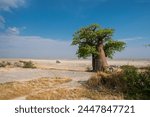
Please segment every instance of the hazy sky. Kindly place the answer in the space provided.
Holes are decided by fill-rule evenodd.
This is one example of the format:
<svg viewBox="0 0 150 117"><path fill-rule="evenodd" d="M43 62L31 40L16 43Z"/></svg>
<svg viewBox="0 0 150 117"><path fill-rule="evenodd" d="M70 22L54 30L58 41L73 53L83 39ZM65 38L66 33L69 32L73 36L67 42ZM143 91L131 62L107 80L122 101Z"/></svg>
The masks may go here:
<svg viewBox="0 0 150 117"><path fill-rule="evenodd" d="M81 27L94 23L100 24L103 28L114 28L115 30L114 39L126 41L127 45L126 49L120 53L116 53L116 58L150 58L150 47L145 47L145 45L150 43L150 0L0 0L0 58L8 57L15 58L17 57L22 58L75 58L75 54L77 47L71 46L72 37L73 33Z"/></svg>

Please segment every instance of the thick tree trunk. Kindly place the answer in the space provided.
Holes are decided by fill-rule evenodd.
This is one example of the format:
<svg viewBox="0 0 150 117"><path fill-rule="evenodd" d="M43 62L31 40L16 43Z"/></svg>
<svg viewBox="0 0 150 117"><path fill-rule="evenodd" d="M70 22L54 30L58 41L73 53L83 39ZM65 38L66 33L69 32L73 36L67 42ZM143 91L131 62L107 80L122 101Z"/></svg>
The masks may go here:
<svg viewBox="0 0 150 117"><path fill-rule="evenodd" d="M93 70L98 71L104 71L108 65L107 61L103 47L103 42L101 41L98 46L97 48L99 53L98 56L95 57L95 67L94 65L95 69Z"/></svg>
<svg viewBox="0 0 150 117"><path fill-rule="evenodd" d="M100 65L99 56L96 56L95 59L95 71L100 71Z"/></svg>
<svg viewBox="0 0 150 117"><path fill-rule="evenodd" d="M99 54L99 58L98 56L100 66L99 64L99 67L101 67L97 70L101 71L104 71L108 65L107 61L103 47L103 42L102 40L99 44L98 48Z"/></svg>
<svg viewBox="0 0 150 117"><path fill-rule="evenodd" d="M95 56L96 55L92 54L92 71L96 71L95 66L96 65L95 62Z"/></svg>

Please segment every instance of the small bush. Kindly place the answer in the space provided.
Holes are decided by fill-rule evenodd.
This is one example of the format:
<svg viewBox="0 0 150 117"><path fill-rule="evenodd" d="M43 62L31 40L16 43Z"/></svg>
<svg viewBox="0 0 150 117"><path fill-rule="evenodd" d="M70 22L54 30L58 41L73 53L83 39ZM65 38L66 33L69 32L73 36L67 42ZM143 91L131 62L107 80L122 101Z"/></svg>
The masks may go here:
<svg viewBox="0 0 150 117"><path fill-rule="evenodd" d="M125 94L127 99L149 99L150 95L150 70L149 68L142 72L139 72L137 68L133 66L129 66L125 65L127 66L122 66L123 71L123 75L122 79L123 79L126 86L126 88L124 90L124 94Z"/></svg>
<svg viewBox="0 0 150 117"><path fill-rule="evenodd" d="M135 73L136 74L138 69L134 66L130 65L124 65L120 67L125 73L126 71L126 74L131 73Z"/></svg>
<svg viewBox="0 0 150 117"><path fill-rule="evenodd" d="M3 60L0 64L0 67L6 67L6 65L4 61Z"/></svg>
<svg viewBox="0 0 150 117"><path fill-rule="evenodd" d="M12 64L9 62L3 61L1 62L0 63L0 67L4 67L9 66Z"/></svg>
<svg viewBox="0 0 150 117"><path fill-rule="evenodd" d="M139 76L138 69L136 67L132 66L124 65L125 66L121 66L121 67L123 71L123 77L122 78L126 84L129 90L131 88L132 91L133 87L137 82Z"/></svg>
<svg viewBox="0 0 150 117"><path fill-rule="evenodd" d="M24 65L24 63L20 62L15 62L14 65L14 67L23 67Z"/></svg>
<svg viewBox="0 0 150 117"><path fill-rule="evenodd" d="M16 62L12 64L12 63L6 61L2 61L1 63L0 61L0 67L8 67L6 66L11 67L17 67L30 68L36 68L34 64L30 61L22 61Z"/></svg>
<svg viewBox="0 0 150 117"><path fill-rule="evenodd" d="M36 68L34 64L30 61L25 62L27 61L22 61L23 65L23 68Z"/></svg>

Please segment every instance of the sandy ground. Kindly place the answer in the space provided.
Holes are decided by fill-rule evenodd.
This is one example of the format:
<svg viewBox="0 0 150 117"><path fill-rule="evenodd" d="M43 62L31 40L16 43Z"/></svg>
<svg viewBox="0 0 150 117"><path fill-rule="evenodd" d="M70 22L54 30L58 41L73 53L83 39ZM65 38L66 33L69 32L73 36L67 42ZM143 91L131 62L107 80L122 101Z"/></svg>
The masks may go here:
<svg viewBox="0 0 150 117"><path fill-rule="evenodd" d="M0 59L0 61L4 61L3 60L11 62L12 63L21 60L29 61L30 60L35 64L37 68L36 69L20 68L0 68L0 83L15 81L21 81L34 79L44 77L50 77L48 78L57 77L64 77L71 78L75 81L83 81L89 79L93 73L85 71L89 68L91 68L91 60L60 60L59 59L60 63L56 63L56 60L44 60L26 59ZM110 65L119 65L117 66L126 65L133 65L138 67L150 65L150 61L148 60L109 60L108 63Z"/></svg>
<svg viewBox="0 0 150 117"><path fill-rule="evenodd" d="M33 69L29 68L9 67L3 68L1 66L0 71L0 83L3 83L17 81L29 81L34 79L45 78L58 78L56 77L65 78L71 78L72 80L71 82L59 84L54 88L61 89L68 89L77 88L80 86L81 86L82 81L87 81L91 76L95 74L96 73L88 72L87 71L90 67L91 69L91 60L60 60L59 59L60 63L56 63L56 60L44 60L26 59L0 59L0 63L2 61L8 61L12 63L20 61L20 60L25 61L32 61L35 65L38 68ZM109 60L108 63L110 65L115 65L119 66L124 65L133 65L137 67L149 66L150 64L150 60ZM13 99L18 100L25 100L28 95L21 95L23 96L13 98ZM42 90L44 89L39 89Z"/></svg>
<svg viewBox="0 0 150 117"><path fill-rule="evenodd" d="M28 69L14 68L10 68L6 70L0 69L0 83L15 81L22 81L34 79L38 78L47 77L53 78L55 77L70 78L74 78L72 79L76 81L81 80L87 80L92 74L93 73L85 72L72 71L58 70L50 70L44 69L46 70L42 69Z"/></svg>

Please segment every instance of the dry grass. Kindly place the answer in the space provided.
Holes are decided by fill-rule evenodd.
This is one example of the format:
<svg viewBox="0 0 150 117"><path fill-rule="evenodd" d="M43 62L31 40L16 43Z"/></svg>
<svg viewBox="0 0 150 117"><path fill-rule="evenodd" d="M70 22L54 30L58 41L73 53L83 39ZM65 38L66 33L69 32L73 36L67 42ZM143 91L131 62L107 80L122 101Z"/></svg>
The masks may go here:
<svg viewBox="0 0 150 117"><path fill-rule="evenodd" d="M100 72L93 76L81 86L72 88L71 87L67 87L59 86L63 83L66 83L71 81L71 79L67 78L52 78L54 79L46 78L42 78L35 80L28 81L22 82L11 82L0 84L0 99L13 99L19 97L25 96L25 99L32 100L68 100L72 99L74 100L79 99L77 100L84 99L101 100L118 99L122 99L124 98L123 94L118 91L119 87L121 87L119 82L121 81L117 78L119 78L119 74L115 74L113 75ZM116 87L117 85L117 89Z"/></svg>
<svg viewBox="0 0 150 117"><path fill-rule="evenodd" d="M99 100L104 99L102 100L107 99L123 99L123 96L120 94L109 92L107 91L106 93L105 91L101 92L96 90L91 90L84 87L79 87L75 88L60 88L52 89L45 91L29 95L26 99L31 100L79 100L86 99Z"/></svg>
<svg viewBox="0 0 150 117"><path fill-rule="evenodd" d="M54 79L46 78L42 78L38 79L29 81L21 82L15 82L1 83L0 86L0 99L11 99L22 96L27 95L28 95L33 92L39 91L45 89L51 88L56 85L68 82L72 81L71 80L70 78L52 78Z"/></svg>
<svg viewBox="0 0 150 117"><path fill-rule="evenodd" d="M123 95L122 91L124 87L122 85L123 83L121 79L120 80L122 73L116 72L118 73L108 74L100 72L98 73L94 76L91 77L84 85L87 89L92 90L93 96L93 98L100 99L124 99L124 95ZM98 96L94 94L94 90L98 95Z"/></svg>
<svg viewBox="0 0 150 117"><path fill-rule="evenodd" d="M122 74L121 72L117 72L112 74L102 73L104 72L100 72L90 78L86 83L85 85L87 88L94 89L107 90L105 89L113 91L114 90L119 90L117 91L122 90L119 88L122 88L122 83L120 77L121 79Z"/></svg>
<svg viewBox="0 0 150 117"><path fill-rule="evenodd" d="M111 75L113 74L108 74L101 72L98 73L90 78L89 80L84 83L83 84L82 86L73 88L65 88L61 87L61 88L56 87L51 89L45 90L28 95L29 96L25 99L32 100L73 100L71 99L76 100L88 99L97 100L115 100L124 99L123 93L121 93L119 87L120 89L121 85L119 78L118 80L120 74L116 73L118 74ZM113 86L117 86L117 88L115 87Z"/></svg>
<svg viewBox="0 0 150 117"><path fill-rule="evenodd" d="M123 99L123 94L115 90L109 89L107 85L110 85L112 88L112 84L110 80L110 78L104 86L104 82L106 81L102 80L102 78L107 76L109 78L110 75L109 74L101 73L97 73L96 75L91 77L86 83L83 83L83 85L79 87L73 87L75 88L67 87L60 87L60 84L64 83L69 82L72 80L68 78L52 78L54 79L46 78L42 78L35 80L28 81L22 82L12 82L0 84L0 90L1 94L0 95L0 99L13 99L19 97L25 96L26 99L31 100L74 100L79 99L77 100L86 99L98 100L111 99ZM103 83L103 86L102 84L100 83Z"/></svg>
<svg viewBox="0 0 150 117"><path fill-rule="evenodd" d="M80 88L72 88L74 89L68 88L70 89L66 88L55 88L57 89L52 89L45 91L29 95L29 96L26 98L30 100L32 99L37 100L35 99L40 100L40 99L43 100L58 100L73 99L79 99L80 97L84 97L84 94L82 94L86 91L84 89Z"/></svg>

